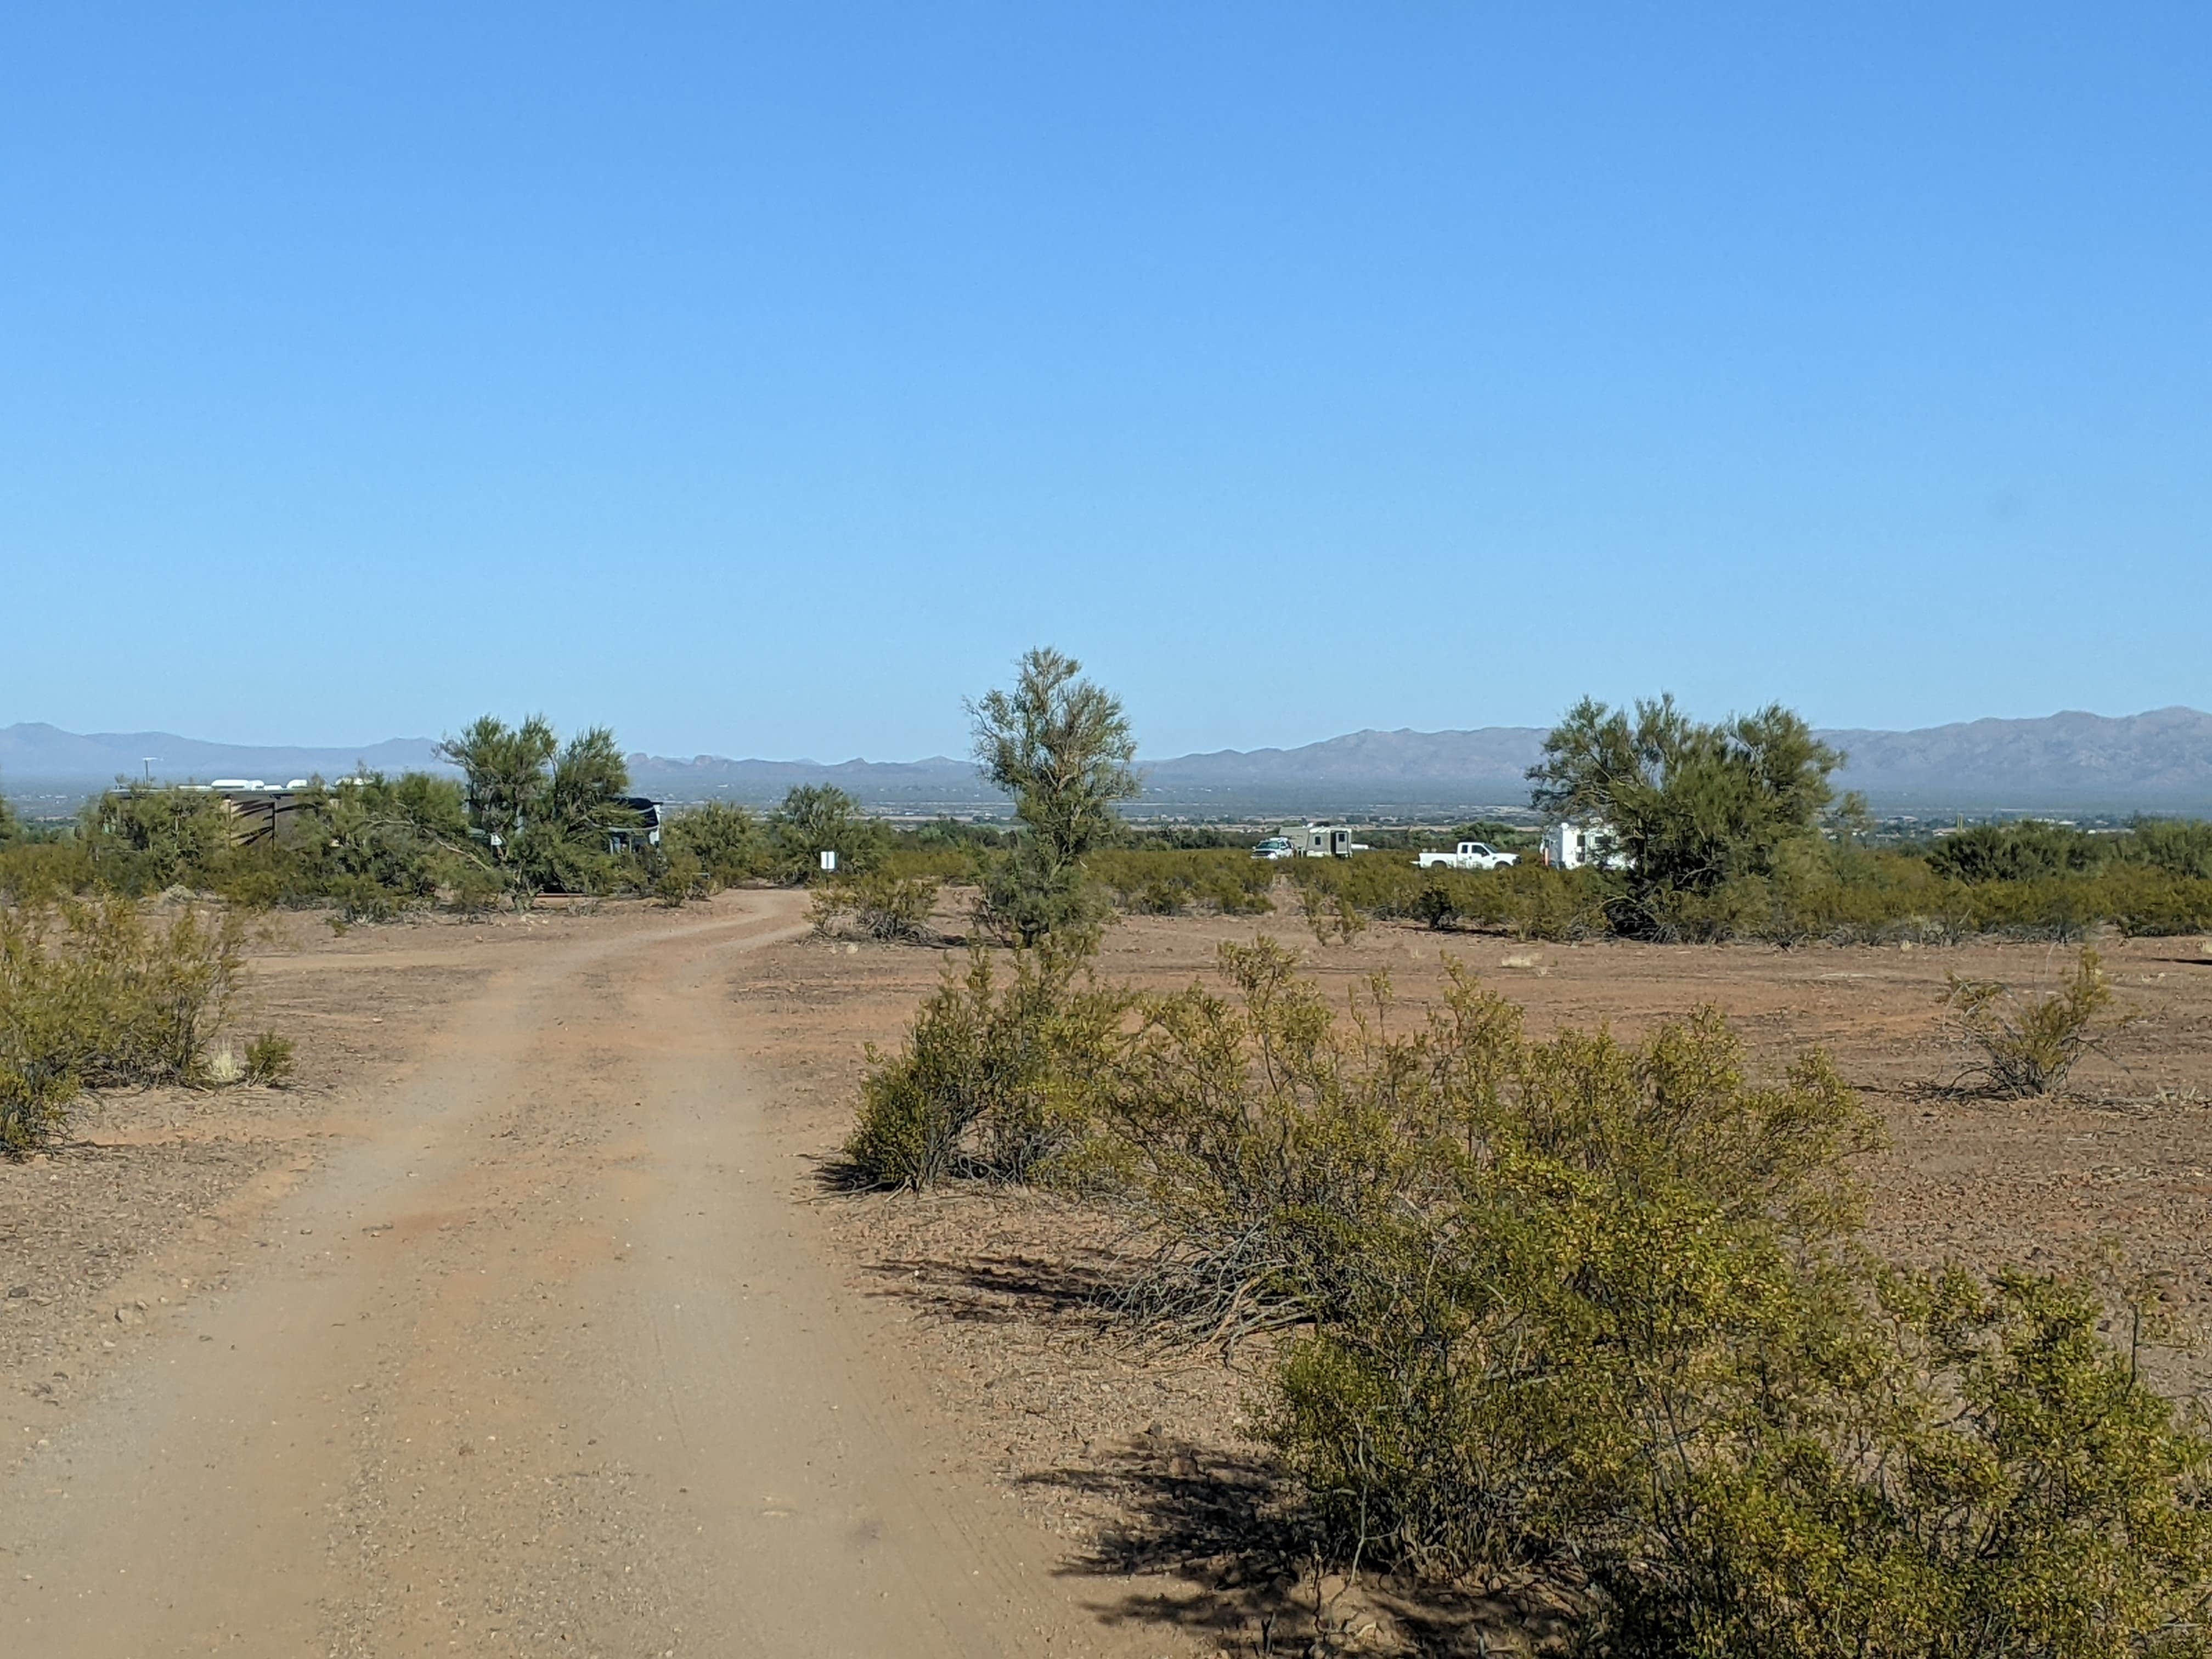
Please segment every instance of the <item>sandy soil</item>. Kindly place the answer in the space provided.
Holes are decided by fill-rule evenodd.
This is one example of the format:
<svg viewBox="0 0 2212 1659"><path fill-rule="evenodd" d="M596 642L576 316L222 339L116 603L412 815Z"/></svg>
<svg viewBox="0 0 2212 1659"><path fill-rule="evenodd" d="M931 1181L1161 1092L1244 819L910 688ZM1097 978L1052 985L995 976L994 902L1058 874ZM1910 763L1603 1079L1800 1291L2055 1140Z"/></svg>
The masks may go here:
<svg viewBox="0 0 2212 1659"><path fill-rule="evenodd" d="M1310 1640L1316 1607L1365 1648L1512 1649L1547 1628L1540 1593L1514 1583L1456 1605L1300 1577L1291 1541L1268 1530L1266 1468L1241 1429L1249 1379L1212 1359L1146 1355L1097 1338L1084 1299L1111 1267L1111 1230L1071 1206L1017 1194L848 1197L821 1179L846 1128L865 1042L889 1042L957 951L814 939L793 896L742 893L677 914L644 908L331 933L313 917L273 924L246 1021L295 1035L303 1071L292 1088L111 1097L80 1123L81 1143L0 1172L0 1623L6 1650L59 1655L520 1653L1246 1653ZM1450 951L1528 1006L1534 1028L1607 1022L1626 1034L1707 1001L1730 1012L1765 1065L1820 1043L1888 1119L1893 1146L1870 1163L1876 1243L1910 1258L2069 1259L2107 1239L2195 1305L2212 1291L2212 957L2198 939L2107 945L2125 1021L2062 1101L2000 1104L1946 1093L1963 1062L1936 1006L1947 972L2051 980L2066 956L2027 945L1932 950L1537 946L1384 926L1327 948L1282 915L1261 920L1342 987L1384 969L1412 1014ZM1134 920L1110 930L1101 972L1163 988L1207 972L1212 951L1254 921Z"/></svg>

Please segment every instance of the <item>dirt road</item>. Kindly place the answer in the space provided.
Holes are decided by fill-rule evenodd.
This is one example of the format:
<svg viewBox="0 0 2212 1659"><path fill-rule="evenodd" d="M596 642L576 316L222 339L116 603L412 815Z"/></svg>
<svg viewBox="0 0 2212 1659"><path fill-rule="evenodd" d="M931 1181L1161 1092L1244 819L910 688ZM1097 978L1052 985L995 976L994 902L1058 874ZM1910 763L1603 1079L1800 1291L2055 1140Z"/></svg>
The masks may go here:
<svg viewBox="0 0 2212 1659"><path fill-rule="evenodd" d="M727 983L742 956L800 931L795 899L754 894L714 916L625 935L550 939L475 980L415 1053L335 1103L356 1132L257 1219L222 1288L161 1308L0 1486L0 1651L51 1658L153 1659L179 1654L971 1655L1136 1651L1079 1606L1005 1498L937 1465L915 1384L832 1281L793 1196L801 1171L763 1127L758 1036ZM341 957L297 963L300 971L347 971Z"/></svg>

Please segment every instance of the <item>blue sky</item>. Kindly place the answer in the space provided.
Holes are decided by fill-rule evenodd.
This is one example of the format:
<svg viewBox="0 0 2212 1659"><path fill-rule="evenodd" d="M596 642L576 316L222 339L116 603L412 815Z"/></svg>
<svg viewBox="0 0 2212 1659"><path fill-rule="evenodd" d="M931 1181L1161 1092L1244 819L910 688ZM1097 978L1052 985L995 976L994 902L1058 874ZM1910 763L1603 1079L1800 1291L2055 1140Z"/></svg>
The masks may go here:
<svg viewBox="0 0 2212 1659"><path fill-rule="evenodd" d="M1025 644L1056 642L1126 695L1146 753L1308 741L1354 728L1544 723L1583 691L1617 700L1668 688L1706 714L1782 698L1828 726L2212 703L2212 14L2201 7L1094 6L15 8L0 43L0 720L340 744L538 708L659 752L899 757L962 746L960 699L998 681Z"/></svg>

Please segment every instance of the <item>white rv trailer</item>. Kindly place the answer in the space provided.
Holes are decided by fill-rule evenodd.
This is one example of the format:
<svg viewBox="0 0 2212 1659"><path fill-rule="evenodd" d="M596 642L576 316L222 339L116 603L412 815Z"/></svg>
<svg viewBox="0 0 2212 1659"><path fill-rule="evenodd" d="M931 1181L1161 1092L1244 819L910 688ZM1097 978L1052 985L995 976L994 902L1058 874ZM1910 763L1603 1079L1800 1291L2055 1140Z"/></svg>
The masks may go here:
<svg viewBox="0 0 2212 1659"><path fill-rule="evenodd" d="M1355 849L1352 829L1341 826L1308 823L1297 842L1297 850L1302 856L1348 858Z"/></svg>
<svg viewBox="0 0 2212 1659"><path fill-rule="evenodd" d="M1629 860L1619 848L1616 835L1610 825L1601 823L1581 824L1560 821L1546 831L1542 843L1543 862L1553 868L1568 869L1589 866L1610 870L1626 869Z"/></svg>

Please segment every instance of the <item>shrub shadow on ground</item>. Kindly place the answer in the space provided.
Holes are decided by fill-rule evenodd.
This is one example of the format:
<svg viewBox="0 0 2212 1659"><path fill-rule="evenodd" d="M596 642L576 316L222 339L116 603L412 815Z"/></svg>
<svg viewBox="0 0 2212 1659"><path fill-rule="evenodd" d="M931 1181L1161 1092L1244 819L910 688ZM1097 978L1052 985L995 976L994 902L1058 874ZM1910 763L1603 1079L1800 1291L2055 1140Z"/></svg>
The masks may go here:
<svg viewBox="0 0 2212 1659"><path fill-rule="evenodd" d="M1054 1329L1097 1327L1103 1318L1101 1309L1118 1282L1102 1251L1096 1260L1064 1260L1023 1253L979 1254L952 1261L935 1256L890 1256L871 1264L867 1271L882 1284L876 1294L896 1297L917 1304L929 1315L954 1321L1037 1324Z"/></svg>
<svg viewBox="0 0 2212 1659"><path fill-rule="evenodd" d="M1369 1573L1352 1581L1317 1557L1285 1501L1279 1473L1261 1455L1230 1454L1149 1434L1130 1448L1090 1464L1040 1470L1024 1477L1025 1486L1060 1487L1109 1503L1124 1517L1061 1571L1098 1579L1170 1579L1177 1588L1135 1590L1107 1612L1115 1625L1170 1627L1213 1642L1218 1652L1242 1656L1422 1654L1443 1658L1564 1651L1566 1601L1556 1590L1527 1576L1485 1589L1415 1584Z"/></svg>

